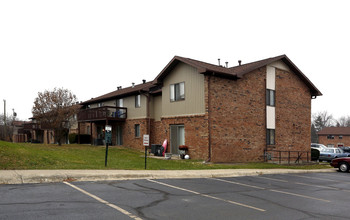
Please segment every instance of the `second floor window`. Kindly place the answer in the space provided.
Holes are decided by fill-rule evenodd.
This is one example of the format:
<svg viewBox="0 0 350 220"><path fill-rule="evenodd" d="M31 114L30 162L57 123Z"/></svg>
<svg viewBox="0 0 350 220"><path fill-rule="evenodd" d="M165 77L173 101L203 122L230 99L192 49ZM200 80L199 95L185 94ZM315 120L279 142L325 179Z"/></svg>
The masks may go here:
<svg viewBox="0 0 350 220"><path fill-rule="evenodd" d="M141 100L141 96L140 95L136 95L135 98L135 108L140 108L141 106L140 102L141 102L140 98Z"/></svg>
<svg viewBox="0 0 350 220"><path fill-rule="evenodd" d="M273 90L267 89L266 92L266 105L271 106L275 106L275 91Z"/></svg>
<svg viewBox="0 0 350 220"><path fill-rule="evenodd" d="M185 84L184 82L180 82L182 83L172 84L170 86L170 101L175 101L184 100L185 98Z"/></svg>

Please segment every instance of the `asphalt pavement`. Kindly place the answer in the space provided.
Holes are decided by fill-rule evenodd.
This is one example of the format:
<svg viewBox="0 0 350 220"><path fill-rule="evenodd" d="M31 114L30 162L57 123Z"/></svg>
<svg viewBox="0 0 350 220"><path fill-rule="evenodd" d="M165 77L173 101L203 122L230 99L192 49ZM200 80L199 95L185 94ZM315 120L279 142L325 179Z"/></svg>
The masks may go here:
<svg viewBox="0 0 350 220"><path fill-rule="evenodd" d="M148 179L174 179L197 178L215 178L226 177L249 176L254 176L268 174L286 174L307 173L338 172L332 168L330 169L303 170L291 169L222 169L200 170L0 170L0 184L16 184L39 183L47 183L68 181L66 182L75 181L93 181L116 180Z"/></svg>

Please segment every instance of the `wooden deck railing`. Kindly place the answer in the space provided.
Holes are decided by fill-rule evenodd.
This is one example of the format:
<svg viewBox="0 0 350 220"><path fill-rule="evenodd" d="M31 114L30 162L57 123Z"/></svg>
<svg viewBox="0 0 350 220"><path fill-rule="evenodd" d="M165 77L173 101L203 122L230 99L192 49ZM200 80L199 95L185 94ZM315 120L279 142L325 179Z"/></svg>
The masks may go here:
<svg viewBox="0 0 350 220"><path fill-rule="evenodd" d="M78 114L78 121L91 121L106 120L110 120L125 121L127 117L127 108L122 107L104 106L102 107L86 109L82 109Z"/></svg>

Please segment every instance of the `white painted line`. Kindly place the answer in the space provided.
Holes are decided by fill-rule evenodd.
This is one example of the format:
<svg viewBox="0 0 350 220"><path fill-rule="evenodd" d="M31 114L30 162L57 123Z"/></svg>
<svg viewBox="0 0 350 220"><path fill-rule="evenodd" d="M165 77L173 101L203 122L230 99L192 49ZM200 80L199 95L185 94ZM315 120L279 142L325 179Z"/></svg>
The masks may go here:
<svg viewBox="0 0 350 220"><path fill-rule="evenodd" d="M299 177L311 179L322 180L327 181L338 182L340 181L330 179L322 178L312 177L299 175L293 174L282 174L285 175L295 176Z"/></svg>
<svg viewBox="0 0 350 220"><path fill-rule="evenodd" d="M291 193L283 191L276 190L265 188L255 186L241 183L239 183L231 181L219 179L214 178L210 178L212 179L224 182L240 185L253 188L261 189L270 191L275 192L291 195L300 197L305 198L321 201L327 202L331 202L328 200L326 200L313 197L303 195L294 193Z"/></svg>
<svg viewBox="0 0 350 220"><path fill-rule="evenodd" d="M276 190L270 189L268 190L270 191L284 194L291 195L299 197L311 199L325 202L331 202L331 201L323 199L321 199L313 197L303 195L299 194L292 193L283 191Z"/></svg>
<svg viewBox="0 0 350 220"><path fill-rule="evenodd" d="M275 181L287 183L289 181L278 179L271 178L260 176L256 176L259 178L261 178Z"/></svg>
<svg viewBox="0 0 350 220"><path fill-rule="evenodd" d="M263 212L267 210L262 209L252 206L241 203L240 203L233 201L224 199L217 197L212 196L204 194L194 191L179 187L164 183L149 179L148 180L148 181L159 184L176 189L191 193L205 197L221 201L240 206L252 209Z"/></svg>
<svg viewBox="0 0 350 220"><path fill-rule="evenodd" d="M104 204L122 213L135 220L142 220L142 218L140 218L121 208L116 205L110 203L88 192L74 185L64 181L63 183L64 183L69 186L70 186L75 189L87 195Z"/></svg>
<svg viewBox="0 0 350 220"><path fill-rule="evenodd" d="M232 181L225 180L223 179L211 178L209 179L213 179L219 181L233 184L240 185L248 187L253 188L264 190L267 188L265 188L256 186L247 184L240 183Z"/></svg>

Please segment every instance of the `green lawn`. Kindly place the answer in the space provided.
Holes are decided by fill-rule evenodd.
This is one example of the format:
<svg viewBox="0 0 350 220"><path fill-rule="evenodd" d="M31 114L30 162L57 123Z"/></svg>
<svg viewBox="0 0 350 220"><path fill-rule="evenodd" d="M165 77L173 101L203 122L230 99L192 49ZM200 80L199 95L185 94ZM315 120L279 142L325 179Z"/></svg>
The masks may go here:
<svg viewBox="0 0 350 220"><path fill-rule="evenodd" d="M25 143L12 143L0 141L0 170L13 169L134 169L144 169L144 152L134 150L120 147L110 147L108 153L108 163L107 167L104 166L105 160L105 147L101 146L79 145L75 144L58 146L59 145L49 145ZM188 160L166 160L147 158L147 169L158 170L164 169L165 170L203 169L251 169L280 168L309 169L330 168L328 164L312 165L300 165L294 166L270 164L271 163L255 163L233 164L203 164L202 161Z"/></svg>

